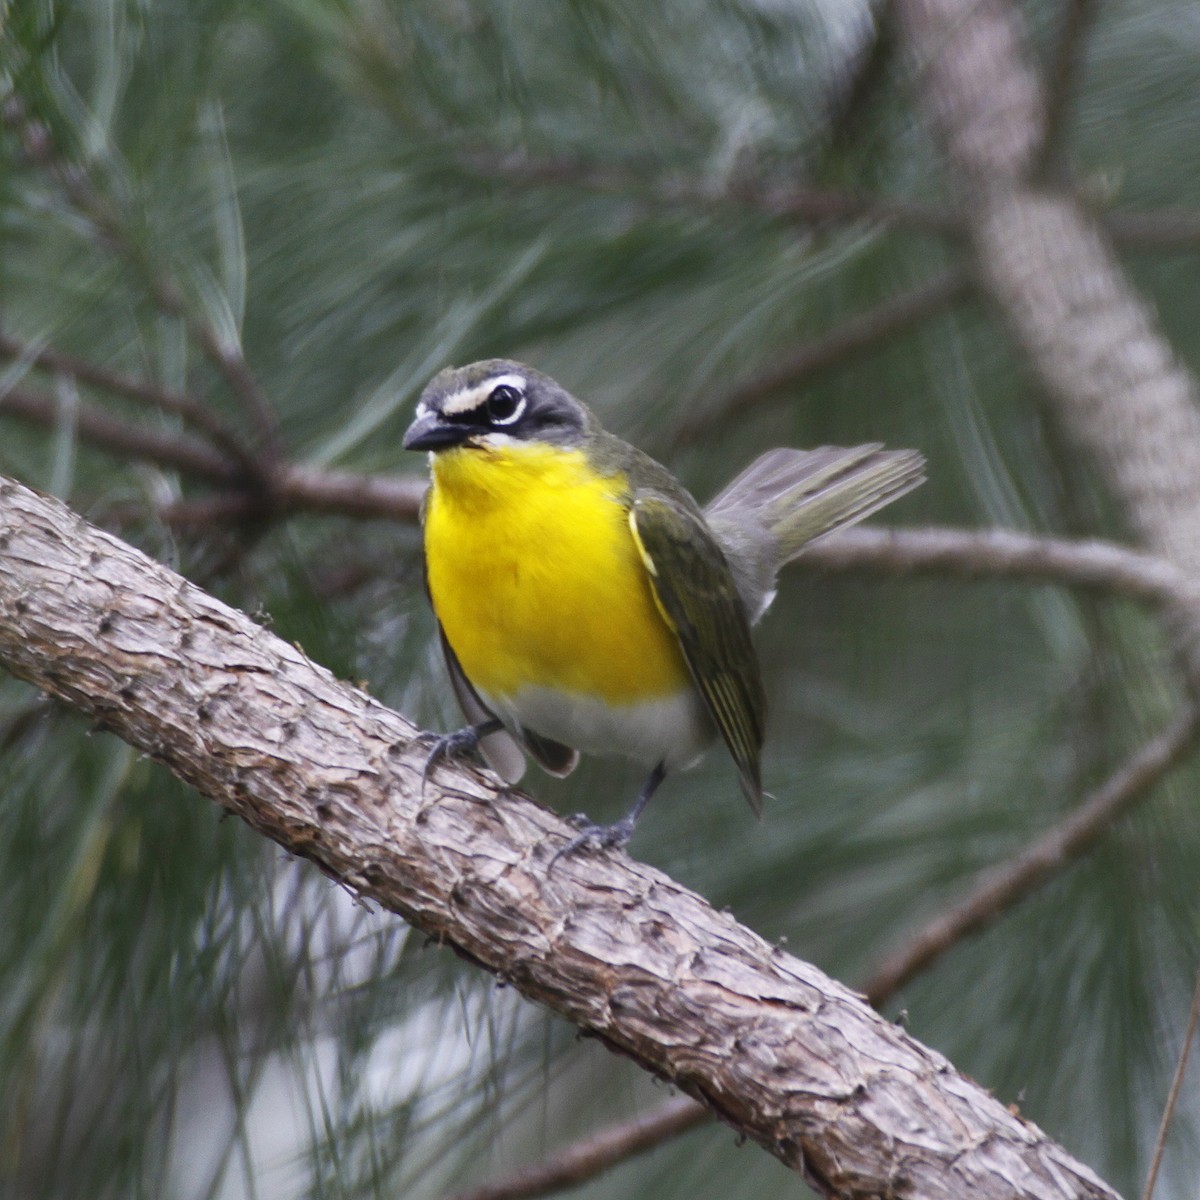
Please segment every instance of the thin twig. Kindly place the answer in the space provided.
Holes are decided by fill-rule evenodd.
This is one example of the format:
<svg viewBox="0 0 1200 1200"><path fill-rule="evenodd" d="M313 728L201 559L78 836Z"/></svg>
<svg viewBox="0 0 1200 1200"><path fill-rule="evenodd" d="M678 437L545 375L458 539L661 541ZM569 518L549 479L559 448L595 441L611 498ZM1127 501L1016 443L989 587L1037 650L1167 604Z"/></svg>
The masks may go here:
<svg viewBox="0 0 1200 1200"><path fill-rule="evenodd" d="M411 524L416 522L427 481L417 476L366 476L314 470L301 466L282 466L273 473L269 490L247 489L173 501L153 508L154 519L176 529L201 529L267 517L283 518L298 513L333 515L362 520L379 519ZM146 517L147 507L143 503L121 502L103 507L103 518L121 526Z"/></svg>
<svg viewBox="0 0 1200 1200"><path fill-rule="evenodd" d="M181 501L157 511L158 518L182 525L207 525L271 513L282 515L300 511L358 518L381 518L410 523L416 521L427 482L418 476L376 476L285 465L274 471L266 487L246 477L238 465L207 444L185 434L159 430L118 418L91 405L78 404L73 417L79 439L116 456L150 462L235 490L198 500ZM62 418L54 398L18 385L0 393L0 417L8 415L45 428L55 428Z"/></svg>
<svg viewBox="0 0 1200 1200"><path fill-rule="evenodd" d="M835 151L852 145L860 138L867 115L874 106L888 77L888 68L896 52L895 18L892 0L880 0L875 6L866 43L842 80L835 80L836 90L829 123L831 148Z"/></svg>
<svg viewBox="0 0 1200 1200"><path fill-rule="evenodd" d="M252 494L243 491L219 493L198 498L189 498L154 504L132 499L99 502L88 506L89 518L109 528L124 528L137 525L148 519L179 532L196 531L213 531L223 526L240 525L277 514L277 509L265 501L261 494Z"/></svg>
<svg viewBox="0 0 1200 1200"><path fill-rule="evenodd" d="M66 374L93 388L140 402L180 418L207 436L226 454L240 462L249 472L257 469L256 461L246 448L245 442L198 399L140 378L104 368L88 360L45 346L35 346L0 331L0 358L22 361L55 374Z"/></svg>
<svg viewBox="0 0 1200 1200"><path fill-rule="evenodd" d="M797 559L805 566L841 570L863 568L897 574L921 573L979 578L1018 579L1097 589L1157 605L1171 606L1200 603L1200 594L1194 581L1163 557L1100 539L1076 540L1003 529L978 530L932 527L915 529L860 527L842 531L813 543Z"/></svg>
<svg viewBox="0 0 1200 1200"><path fill-rule="evenodd" d="M110 199L100 192L83 165L63 159L48 126L30 114L20 96L9 95L0 111L0 119L19 136L26 159L52 176L76 210L90 222L100 242L119 253L138 269L155 304L163 311L182 320L192 338L254 419L263 444L262 451L270 460L278 457L280 451L277 413L246 361L240 344L222 339L213 325L200 317L186 301L184 292L174 278L130 237L122 216Z"/></svg>
<svg viewBox="0 0 1200 1200"><path fill-rule="evenodd" d="M1157 1135L1151 1162L1141 1200L1152 1200L1165 1148L1166 1140L1181 1090L1186 1066L1200 1014L1200 975L1198 975L1193 995L1185 1034Z"/></svg>
<svg viewBox="0 0 1200 1200"><path fill-rule="evenodd" d="M383 518L413 524L418 518L422 499L427 487L427 479L417 475L395 476L367 475L318 469L297 465L283 468L276 485L277 500L285 511L307 511L361 518Z"/></svg>
<svg viewBox="0 0 1200 1200"><path fill-rule="evenodd" d="M675 446L691 445L744 412L775 397L782 403L782 393L797 388L822 371L835 366L942 311L970 292L969 276L959 268L950 268L910 289L894 294L876 305L852 315L798 347L788 358L728 394L724 399L704 409L680 426L672 440Z"/></svg>
<svg viewBox="0 0 1200 1200"><path fill-rule="evenodd" d="M279 423L274 407L246 360L239 340L229 341L221 338L212 324L200 318L184 301L182 293L172 281L164 279L154 293L161 308L184 319L190 334L205 355L223 377L230 389L242 402L254 420L262 441L262 451L270 459L277 459L281 453Z"/></svg>
<svg viewBox="0 0 1200 1200"><path fill-rule="evenodd" d="M499 1180L456 1194L450 1200L528 1200L580 1185L615 1165L650 1149L709 1120L712 1113L688 1097L678 1097L667 1102L650 1114L611 1125L592 1135L575 1141L556 1154L535 1165L519 1169Z"/></svg>
<svg viewBox="0 0 1200 1200"><path fill-rule="evenodd" d="M528 186L568 186L644 199L656 205L693 208L740 207L762 214L809 224L865 221L924 232L956 236L966 227L954 207L916 200L786 184L770 184L750 179L724 181L714 187L681 175L653 175L622 164L599 164L568 158L534 158L524 153L500 154L483 149L461 159L462 165L471 172Z"/></svg>
<svg viewBox="0 0 1200 1200"><path fill-rule="evenodd" d="M1165 729L1142 746L1098 788L1077 809L1010 860L984 873L972 891L951 909L935 918L889 957L862 988L871 1003L879 1008L916 974L967 936L992 923L1095 841L1116 820L1147 794L1151 787L1192 749L1200 735L1200 712L1191 707Z"/></svg>
<svg viewBox="0 0 1200 1200"><path fill-rule="evenodd" d="M756 210L764 214L805 224L823 224L835 222L869 222L886 226L956 237L964 230L964 223L955 209L940 203L790 185L761 185L736 181L724 188L715 198L719 202ZM688 199L689 190L677 184L673 191L673 199ZM691 192L692 199L703 198Z"/></svg>
<svg viewBox="0 0 1200 1200"><path fill-rule="evenodd" d="M132 458L179 470L208 481L228 485L246 482L240 466L208 444L186 434L157 430L113 416L93 406L79 403L73 417L78 436L95 446L124 458ZM7 415L47 428L56 428L61 420L61 413L53 398L19 386L0 392L0 417Z"/></svg>
<svg viewBox="0 0 1200 1200"><path fill-rule="evenodd" d="M871 224L960 240L968 228L964 214L952 204L825 188L770 183L752 179L729 180L715 187L682 175L652 176L648 171L623 164L597 164L568 158L534 159L525 154L502 154L482 149L459 160L467 171L493 179L498 176L518 185L579 187L671 208L707 209L736 207L804 225ZM1117 242L1131 247L1190 250L1200 246L1200 213L1168 210L1110 211L1099 201L1097 217Z"/></svg>
<svg viewBox="0 0 1200 1200"><path fill-rule="evenodd" d="M1042 142L1035 171L1039 176L1061 182L1069 178L1069 171L1061 161L1067 129L1070 104L1075 92L1082 63L1085 40L1099 11L1099 0L1065 0L1065 10L1061 30L1045 73L1046 112Z"/></svg>
<svg viewBox="0 0 1200 1200"><path fill-rule="evenodd" d="M1129 247L1153 249L1190 249L1200 245L1200 213L1181 210L1159 210L1155 211L1114 211L1102 214L1099 219L1116 241Z"/></svg>

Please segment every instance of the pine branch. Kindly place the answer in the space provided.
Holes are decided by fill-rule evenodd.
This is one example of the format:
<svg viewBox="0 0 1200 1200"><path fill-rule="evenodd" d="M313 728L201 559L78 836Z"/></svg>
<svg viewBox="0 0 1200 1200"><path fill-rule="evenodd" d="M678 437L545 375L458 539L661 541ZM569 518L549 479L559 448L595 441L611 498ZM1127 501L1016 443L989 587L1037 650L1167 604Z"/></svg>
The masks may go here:
<svg viewBox="0 0 1200 1200"><path fill-rule="evenodd" d="M153 518L175 529L205 530L252 520L281 519L300 514L338 516L359 520L377 519L416 524L427 480L414 476L375 476L286 465L275 468L268 493L250 488L176 500L152 507ZM148 508L144 503L122 502L103 507L104 519L121 526L146 518ZM378 574L378 562L372 562L364 574Z"/></svg>
<svg viewBox="0 0 1200 1200"><path fill-rule="evenodd" d="M1200 586L1167 560L1141 550L1098 539L1076 540L1004 529L904 528L856 527L822 539L806 548L797 561L810 567L843 570L864 568L901 575L913 573L1051 583L1060 586L1087 588L1167 608L1192 606L1200 611Z"/></svg>
<svg viewBox="0 0 1200 1200"><path fill-rule="evenodd" d="M575 1187L595 1177L619 1162L625 1161L711 1119L711 1112L691 1099L677 1096L649 1115L614 1124L575 1142L538 1164L518 1170L502 1179L457 1194L449 1200L529 1200Z"/></svg>
<svg viewBox="0 0 1200 1200"><path fill-rule="evenodd" d="M797 347L787 358L745 383L711 406L696 406L695 415L683 422L672 437L673 446L686 446L702 440L719 427L774 398L779 401L818 373L836 366L945 310L970 292L970 280L963 270L953 267L846 318Z"/></svg>
<svg viewBox="0 0 1200 1200"><path fill-rule="evenodd" d="M148 461L214 483L234 486L243 478L239 465L212 446L187 434L152 428L144 424L123 420L95 406L80 401L72 415L78 437L123 460ZM56 429L64 418L54 397L19 386L14 386L0 392L0 416L10 416L41 427Z"/></svg>
<svg viewBox="0 0 1200 1200"><path fill-rule="evenodd" d="M411 524L417 521L427 482L424 476L409 475L399 476L369 475L310 467L301 464L289 466L281 472L277 484L278 503L284 511L318 513L364 519L389 519Z"/></svg>
<svg viewBox="0 0 1200 1200"><path fill-rule="evenodd" d="M177 416L203 434L223 453L240 464L250 474L259 472L259 464L245 445L245 440L224 424L215 413L198 399L133 376L103 368L87 359L65 353L48 346L35 346L0 331L0 358L23 362L57 375L66 375L92 388L139 402L165 413Z"/></svg>
<svg viewBox="0 0 1200 1200"><path fill-rule="evenodd" d="M1062 821L1009 861L986 873L967 897L932 921L885 961L863 989L872 1004L881 1005L921 970L970 935L986 927L1083 852L1193 749L1200 735L1200 711L1191 708L1130 757L1088 799Z"/></svg>
<svg viewBox="0 0 1200 1200"><path fill-rule="evenodd" d="M123 460L146 461L233 490L215 497L180 501L156 511L155 516L172 523L199 526L298 512L340 515L353 518L383 518L414 523L427 482L417 477L374 476L287 464L276 464L269 476L247 475L239 462L187 434L152 428L111 415L99 407L81 403L73 413L77 436L84 441ZM53 397L19 386L0 393L0 417L8 415L44 428L56 428L63 418ZM122 515L131 519L143 510L121 509Z"/></svg>
<svg viewBox="0 0 1200 1200"><path fill-rule="evenodd" d="M1002 312L1019 347L1076 442L1090 453L1144 544L1192 578L1200 576L1200 388L1160 330L1154 313L1128 280L1101 225L1070 192L1052 190L1033 182L1037 153L1045 138L1046 99L1028 59L1020 11L1010 0L896 0L909 55L920 65L922 94L928 119L940 136L966 199L971 239L980 279ZM1200 691L1200 609L1178 609L1175 620L1193 689Z"/></svg>
<svg viewBox="0 0 1200 1200"><path fill-rule="evenodd" d="M467 769L439 769L429 788L420 787L425 749L409 722L315 666L299 651L48 498L10 481L0 486L0 659L8 669L97 721L289 850L310 859L345 887L380 904L697 1098L804 1176L828 1197L1109 1199L1116 1194L1037 1130L841 986L769 944L660 873L617 854L572 857L547 874L548 851L571 832L566 823L519 793L501 792L485 776Z"/></svg>
<svg viewBox="0 0 1200 1200"><path fill-rule="evenodd" d="M1071 102L1074 98L1082 64L1085 42L1098 14L1099 0L1065 0L1061 30L1045 73L1046 115L1042 144L1039 149L1035 171L1042 178L1065 180L1070 176L1069 170L1063 162Z"/></svg>
<svg viewBox="0 0 1200 1200"><path fill-rule="evenodd" d="M886 228L962 240L968 239L972 223L958 205L834 189L768 182L748 177L726 181L715 187L681 175L658 175L623 164L603 164L567 158L536 158L524 153L500 154L482 149L459 160L465 170L490 181L501 178L515 186L581 188L642 202L652 209L707 211L735 208L809 227L864 223ZM1200 213L1184 210L1111 210L1096 202L1096 219L1118 243L1131 248L1194 250L1200 247ZM1092 203L1085 194L1074 198L1081 205Z"/></svg>
<svg viewBox="0 0 1200 1200"><path fill-rule="evenodd" d="M71 205L90 223L98 242L119 254L140 272L149 295L161 311L182 320L190 336L246 409L256 426L262 443L261 453L268 461L280 453L278 418L272 403L250 367L239 343L222 337L214 325L196 312L186 299L183 289L164 265L153 260L131 236L122 212L97 186L84 165L64 159L48 127L29 113L21 97L12 93L0 107L0 119L19 137L26 159L53 178Z"/></svg>
<svg viewBox="0 0 1200 1200"><path fill-rule="evenodd" d="M867 222L920 232L960 236L964 227L961 216L950 206L922 201L821 188L766 183L752 178L725 180L715 187L685 176L652 174L621 164L602 164L567 158L537 158L526 153L499 154L489 151L478 151L462 159L462 165L470 172L493 180L498 177L522 187L561 186L641 199L656 208L704 210L733 207L806 225Z"/></svg>

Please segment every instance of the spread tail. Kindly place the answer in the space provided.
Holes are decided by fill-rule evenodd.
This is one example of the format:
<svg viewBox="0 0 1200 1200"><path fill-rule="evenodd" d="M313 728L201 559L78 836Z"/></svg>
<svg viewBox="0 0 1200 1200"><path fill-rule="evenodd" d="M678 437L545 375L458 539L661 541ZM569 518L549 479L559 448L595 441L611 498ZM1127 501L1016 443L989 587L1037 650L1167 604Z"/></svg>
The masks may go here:
<svg viewBox="0 0 1200 1200"><path fill-rule="evenodd" d="M885 449L877 443L850 448L822 447L809 450L778 448L762 454L708 505L705 516L726 555L752 622L757 620L773 600L775 575L781 566L795 558L811 541L857 522L919 485L924 479L924 458L918 451Z"/></svg>

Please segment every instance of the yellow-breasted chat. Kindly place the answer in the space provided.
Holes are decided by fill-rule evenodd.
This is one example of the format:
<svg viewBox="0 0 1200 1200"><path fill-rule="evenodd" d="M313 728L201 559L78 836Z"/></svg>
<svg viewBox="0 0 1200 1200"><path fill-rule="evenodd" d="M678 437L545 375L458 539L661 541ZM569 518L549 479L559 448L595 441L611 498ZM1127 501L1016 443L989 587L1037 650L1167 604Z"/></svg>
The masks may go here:
<svg viewBox="0 0 1200 1200"><path fill-rule="evenodd" d="M628 815L611 826L589 824L557 853L626 844L647 801L667 774L693 763L719 734L736 764L743 794L757 815L762 811L761 757L766 703L750 629L773 601L777 571L812 540L867 516L923 481L923 459L916 451L888 451L877 445L768 450L732 481L704 510L664 466L603 429L591 411L548 376L519 362L496 359L441 371L424 389L403 445L430 452L431 480L423 511L426 581L453 687L469 725L435 742L429 763L476 748L508 784L522 777L527 752L555 776L572 772L581 752L623 755L648 767L649 775Z"/></svg>

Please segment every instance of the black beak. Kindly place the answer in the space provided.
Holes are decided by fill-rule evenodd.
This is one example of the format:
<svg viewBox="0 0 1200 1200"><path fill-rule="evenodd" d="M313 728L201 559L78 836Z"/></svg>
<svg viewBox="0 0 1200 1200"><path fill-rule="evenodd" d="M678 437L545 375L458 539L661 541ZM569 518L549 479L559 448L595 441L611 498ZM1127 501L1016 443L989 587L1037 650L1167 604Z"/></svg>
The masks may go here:
<svg viewBox="0 0 1200 1200"><path fill-rule="evenodd" d="M404 436L402 443L403 449L415 451L433 451L455 445L464 441L477 431L471 425L443 421L439 414L431 412L418 416L409 427Z"/></svg>

